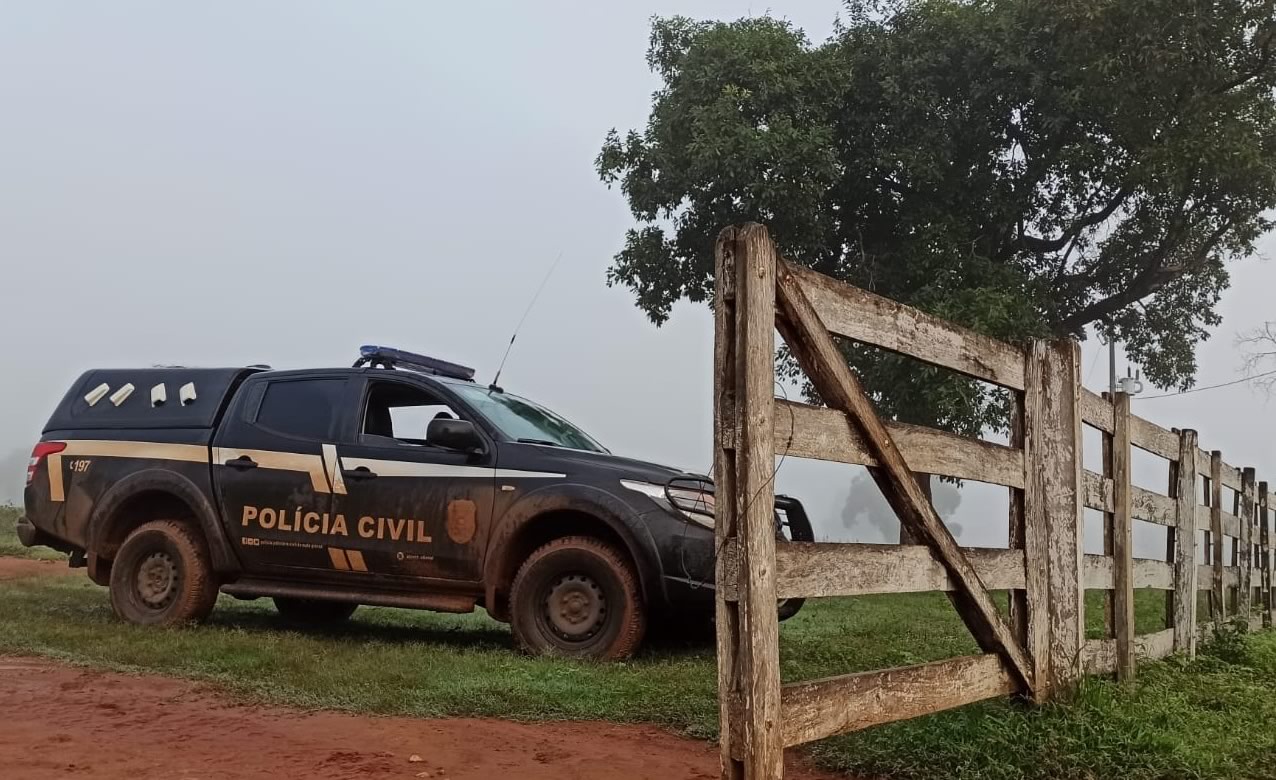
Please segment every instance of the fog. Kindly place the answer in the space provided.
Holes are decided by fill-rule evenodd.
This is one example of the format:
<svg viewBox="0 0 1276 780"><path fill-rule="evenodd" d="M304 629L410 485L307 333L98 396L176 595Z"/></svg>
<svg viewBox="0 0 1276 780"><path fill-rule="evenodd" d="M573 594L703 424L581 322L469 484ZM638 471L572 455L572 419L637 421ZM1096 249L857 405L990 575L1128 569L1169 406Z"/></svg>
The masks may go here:
<svg viewBox="0 0 1276 780"><path fill-rule="evenodd" d="M220 4L26 2L0 4L0 248L6 304L0 308L0 356L7 367L0 410L0 498L19 501L26 456L56 402L79 372L95 366L270 364L279 368L349 364L361 343L388 343L474 366L489 381L519 318L556 255L563 258L515 343L501 384L561 412L619 453L706 472L711 464L712 321L705 307L681 304L664 328L652 327L625 290L605 287L605 270L632 221L621 195L600 185L592 164L607 129L642 126L656 82L644 63L650 15L732 18L765 11L790 18L817 39L829 34L838 2L788 2L776 4L701 0L695 2L430 4L415 2ZM1270 405L1246 385L1174 397L1133 401L1135 412L1163 425L1198 429L1205 449L1222 449L1228 461L1276 478ZM892 542L892 522L860 469L788 459L779 466L778 487L807 502L821 538ZM1273 266L1256 257L1232 265L1233 285L1219 306L1224 321L1200 353L1202 385L1235 379L1240 365L1233 335L1272 318ZM969 484L943 487L948 520L967 544L1006 544L1006 489ZM1082 356L1089 387L1105 389L1104 347L1090 341ZM1164 490L1164 467L1139 461L1135 481ZM1140 528L1139 555L1163 548L1163 530Z"/></svg>

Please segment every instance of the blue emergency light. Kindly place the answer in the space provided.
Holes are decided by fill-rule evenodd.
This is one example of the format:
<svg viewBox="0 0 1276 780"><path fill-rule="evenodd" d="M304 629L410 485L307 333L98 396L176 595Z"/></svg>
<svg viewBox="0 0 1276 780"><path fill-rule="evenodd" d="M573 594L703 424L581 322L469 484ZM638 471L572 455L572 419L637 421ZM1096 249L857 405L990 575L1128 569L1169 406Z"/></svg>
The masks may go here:
<svg viewBox="0 0 1276 780"><path fill-rule="evenodd" d="M360 349L360 356L353 367L371 366L392 369L399 368L468 381L474 381L475 369L435 358L389 347L374 345L362 345Z"/></svg>

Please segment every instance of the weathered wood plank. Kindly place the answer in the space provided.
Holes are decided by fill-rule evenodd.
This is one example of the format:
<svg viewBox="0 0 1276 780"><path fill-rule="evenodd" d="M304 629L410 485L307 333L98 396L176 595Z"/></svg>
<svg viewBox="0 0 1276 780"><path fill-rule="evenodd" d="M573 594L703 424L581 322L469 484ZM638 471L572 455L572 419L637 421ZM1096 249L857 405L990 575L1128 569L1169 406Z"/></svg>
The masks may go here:
<svg viewBox="0 0 1276 780"><path fill-rule="evenodd" d="M1116 674L1119 681L1132 680L1135 675L1134 639L1135 631L1134 601L1133 542L1133 525L1131 511L1131 431L1130 396L1124 393L1117 393L1113 400L1114 414L1114 430L1111 443L1113 493L1112 534L1113 546L1113 624L1116 658Z"/></svg>
<svg viewBox="0 0 1276 780"><path fill-rule="evenodd" d="M715 514L715 543L718 549L734 548L737 530L735 496L735 426L736 355L735 344L736 294L735 286L734 231L729 228L722 232L715 244L714 367L714 476L717 495ZM716 589L715 610L717 675L720 727L719 746L723 780L743 780L743 764L734 755L743 751L740 717L738 710L739 694L736 688L738 673L737 657L741 640L741 628L736 604L725 601L723 589L726 561L719 555L715 568Z"/></svg>
<svg viewBox="0 0 1276 780"><path fill-rule="evenodd" d="M1195 658L1197 637L1196 626L1197 572L1196 559L1196 524L1197 436L1195 430L1182 430L1180 434L1179 458L1176 473L1178 479L1174 495L1176 506L1176 524L1173 531L1175 579L1173 607L1174 649Z"/></svg>
<svg viewBox="0 0 1276 780"><path fill-rule="evenodd" d="M1084 588L1088 590L1110 590L1113 586L1113 561L1110 556L1086 554L1083 559L1083 571L1082 576Z"/></svg>
<svg viewBox="0 0 1276 780"><path fill-rule="evenodd" d="M983 651L999 653L1026 691L1034 688L1031 662L1005 623L985 586L924 493L873 405L805 293L804 286L827 291L828 286L802 283L803 276L789 263L781 262L777 282L778 301L781 317L777 324L790 350L815 389L828 406L848 414L880 465L870 471L912 538L932 550L958 585L952 600ZM1079 473L1072 488L1075 497ZM1021 380L1023 364L1018 363ZM971 354L987 357L980 351Z"/></svg>
<svg viewBox="0 0 1276 780"><path fill-rule="evenodd" d="M1024 645L1036 669L1037 665L1032 644L1029 640L1028 593L1029 575L1025 571L1025 589L1009 591L1009 620L1011 629L1017 639ZM1024 509L1025 503L1025 490L1011 488L1008 492L1008 546L1012 549L1024 551L1027 560L1027 533ZM1011 392L1009 400L1010 414L1009 446L1023 451L1025 446L1024 425L1024 393Z"/></svg>
<svg viewBox="0 0 1276 780"><path fill-rule="evenodd" d="M1218 623L1224 620L1227 612L1225 596L1223 543L1224 529L1222 515L1222 459L1220 451L1214 449L1211 453L1210 480L1210 548L1213 565L1210 604L1212 621Z"/></svg>
<svg viewBox="0 0 1276 780"><path fill-rule="evenodd" d="M1130 422L1132 445L1151 453L1173 461L1179 457L1178 436L1170 431L1142 418L1132 415Z"/></svg>
<svg viewBox="0 0 1276 780"><path fill-rule="evenodd" d="M1223 461L1220 465L1221 470L1220 472L1222 485L1237 492L1242 491L1244 486L1242 470Z"/></svg>
<svg viewBox="0 0 1276 780"><path fill-rule="evenodd" d="M1131 485L1131 506L1132 516L1137 519L1172 528L1176 522L1176 508L1174 500L1169 497L1143 488L1136 485Z"/></svg>
<svg viewBox="0 0 1276 780"><path fill-rule="evenodd" d="M850 675L788 685L783 688L783 715L784 745L792 746L881 724L913 718L1012 693L1018 689L1015 677L1006 670L999 656L988 654L953 659L916 666Z"/></svg>
<svg viewBox="0 0 1276 780"><path fill-rule="evenodd" d="M1113 411L1112 404L1105 398L1083 387L1080 392L1080 406L1083 422L1092 426L1106 433L1111 434L1113 430Z"/></svg>
<svg viewBox="0 0 1276 780"><path fill-rule="evenodd" d="M791 275L827 330L841 336L903 354L1017 391L1024 388L1024 352L1018 348L948 322L897 302L851 286L799 265L787 263Z"/></svg>
<svg viewBox="0 0 1276 780"><path fill-rule="evenodd" d="M1221 527L1223 536L1228 537L1239 538L1241 531L1241 523L1239 518L1230 512L1220 508L1216 512L1213 506L1199 505L1196 510L1197 530L1212 532L1216 514ZM1220 544L1218 548L1223 549L1224 545Z"/></svg>
<svg viewBox="0 0 1276 780"><path fill-rule="evenodd" d="M1021 488L1024 483L1024 463L1022 451L994 443L972 439L920 426L888 421L886 426L911 471ZM861 436L844 413L833 409L786 401L777 401L775 420L775 451L793 456L875 467L879 465Z"/></svg>
<svg viewBox="0 0 1276 780"><path fill-rule="evenodd" d="M1258 498L1256 510L1259 522L1260 609L1262 613L1262 627L1269 628L1272 624L1272 567L1270 519L1269 514L1270 502L1268 487L1268 482L1259 482L1257 493Z"/></svg>
<svg viewBox="0 0 1276 780"><path fill-rule="evenodd" d="M956 590L956 586L944 567L926 546L835 543L778 543L776 547L777 598L784 599ZM1025 560L1023 550L963 548L980 578L988 588L999 590L1023 589L1025 585ZM727 573L723 582L724 598L735 600L738 565L734 550L729 547L723 550L723 557L727 559Z"/></svg>
<svg viewBox="0 0 1276 780"><path fill-rule="evenodd" d="M739 624L732 682L727 698L739 708L730 718L732 734L739 734L739 743L731 745L728 760L740 760L743 778L779 778L783 770L783 747L780 726L780 679L774 555L774 354L776 254L766 230L761 225L749 224L726 230L720 240L730 242L735 271L735 345L734 454L734 512L740 568L748 574L737 586Z"/></svg>
<svg viewBox="0 0 1276 780"><path fill-rule="evenodd" d="M1240 505L1239 517L1240 529L1237 544L1241 584L1238 594L1237 605L1239 614L1251 615L1254 573L1253 566L1253 534L1255 519L1256 473L1254 468L1248 467L1242 470L1241 481L1241 490L1238 494Z"/></svg>
<svg viewBox="0 0 1276 780"><path fill-rule="evenodd" d="M1081 677L1080 655L1084 639L1083 620L1082 544L1084 493L1081 462L1081 416L1079 408L1080 383L1077 344L1066 341L1050 342L1036 341L1033 345L1026 375L1030 387L1036 386L1036 391L1026 393L1029 483L1035 492L1034 504L1026 508L1029 518L1047 531L1045 564L1028 568L1045 568L1049 594L1047 607L1051 685L1057 688L1068 688Z"/></svg>
<svg viewBox="0 0 1276 780"><path fill-rule="evenodd" d="M1083 663L1087 674L1112 674L1116 669L1116 639L1095 639L1086 641L1083 651ZM1134 653L1136 658L1143 660L1155 660L1167 657L1174 652L1174 629L1167 629L1160 631L1134 637Z"/></svg>
<svg viewBox="0 0 1276 780"><path fill-rule="evenodd" d="M1161 631L1138 636L1134 640L1136 656L1141 659L1149 659L1154 660L1164 658L1174 653L1174 629L1166 629Z"/></svg>
<svg viewBox="0 0 1276 780"><path fill-rule="evenodd" d="M1237 566L1227 566L1217 567L1212 564L1199 564L1198 571L1199 591L1204 592L1216 592L1216 588L1220 582L1224 591L1228 588L1239 587L1241 580L1241 568Z"/></svg>
<svg viewBox="0 0 1276 780"><path fill-rule="evenodd" d="M1111 513L1113 504L1112 489L1112 480L1101 474L1088 470L1083 470L1084 502L1086 507L1107 513Z"/></svg>

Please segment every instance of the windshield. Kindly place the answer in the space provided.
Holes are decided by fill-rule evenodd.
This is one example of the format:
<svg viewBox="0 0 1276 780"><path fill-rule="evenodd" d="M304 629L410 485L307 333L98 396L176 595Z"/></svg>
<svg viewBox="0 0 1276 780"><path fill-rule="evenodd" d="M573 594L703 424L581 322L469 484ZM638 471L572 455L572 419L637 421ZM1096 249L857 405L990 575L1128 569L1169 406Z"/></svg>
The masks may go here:
<svg viewBox="0 0 1276 780"><path fill-rule="evenodd" d="M498 392L470 383L447 382L459 395L505 435L518 441L597 452L606 452L605 448L576 426L549 410L525 399L502 392Z"/></svg>

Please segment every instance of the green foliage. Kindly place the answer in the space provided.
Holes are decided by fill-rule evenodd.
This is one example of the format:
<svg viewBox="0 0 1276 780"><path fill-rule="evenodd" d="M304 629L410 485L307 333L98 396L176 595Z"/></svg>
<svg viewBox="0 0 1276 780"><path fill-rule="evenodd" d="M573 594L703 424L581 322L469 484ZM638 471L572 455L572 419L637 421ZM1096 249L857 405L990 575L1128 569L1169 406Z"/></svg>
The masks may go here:
<svg viewBox="0 0 1276 780"><path fill-rule="evenodd" d="M716 737L715 671L712 647L662 645L627 663L598 664L526 657L514 651L508 629L479 614L457 616L364 607L347 626L329 631L299 632L282 627L267 602L242 602L223 596L208 626L164 631L120 624L111 613L106 592L78 577L0 582L0 654L39 654L95 666L209 680L247 699L298 706L423 716L492 716L525 720L588 719L658 723L701 738ZM821 764L853 774L924 780L1044 780L1274 777L1269 758L1276 753L1276 633L1244 637L1243 664L1222 660L1214 650L1191 665L1175 659L1140 666L1137 684L1127 687L1092 679L1070 702L1036 709L1010 701L995 701L819 742L810 750ZM816 600L781 628L782 677L789 681L924 662L978 651L943 593ZM1163 620L1163 592L1136 599L1141 631L1157 629L1158 607ZM1102 623L1102 598L1091 591L1086 604L1091 628Z"/></svg>
<svg viewBox="0 0 1276 780"><path fill-rule="evenodd" d="M0 556L17 557L47 560L54 560L65 559L66 556L50 549L41 547L29 548L22 545L16 534L16 521L21 514L21 510L12 506L0 505Z"/></svg>
<svg viewBox="0 0 1276 780"><path fill-rule="evenodd" d="M788 258L1000 338L1014 340L1050 335L1083 335L1087 324L1113 330L1156 385L1188 387L1195 371L1194 348L1219 321L1214 307L1228 280L1224 261L1250 254L1276 203L1276 28L1271 3L1248 0L1190 3L1179 0L1072 0L1047 4L1005 0L857 0L831 39L816 46L787 22L764 17L726 23L667 18L654 20L647 62L662 81L644 130L609 134L596 161L602 181L620 186L638 222L609 271L608 282L632 288L639 306L659 325L677 300L706 301L712 292L712 244L721 227L750 219L765 223ZM918 368L899 359L847 346L847 354L886 413L911 421L970 432L1005 420L1001 399L973 383Z"/></svg>

